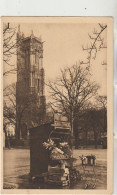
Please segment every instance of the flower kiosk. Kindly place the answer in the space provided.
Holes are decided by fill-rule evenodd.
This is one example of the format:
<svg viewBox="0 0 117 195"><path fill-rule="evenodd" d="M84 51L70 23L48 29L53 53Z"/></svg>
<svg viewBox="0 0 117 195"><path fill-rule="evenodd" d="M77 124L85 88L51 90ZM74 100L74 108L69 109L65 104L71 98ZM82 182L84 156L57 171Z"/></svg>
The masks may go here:
<svg viewBox="0 0 117 195"><path fill-rule="evenodd" d="M62 117L59 115L55 116L53 122L44 124L30 129L30 175L32 179L36 177L43 177L43 179L45 183L54 184L65 186L65 185L69 185L70 181L70 165L72 157L72 152L69 145L71 133L70 129L70 125L67 120L66 117Z"/></svg>

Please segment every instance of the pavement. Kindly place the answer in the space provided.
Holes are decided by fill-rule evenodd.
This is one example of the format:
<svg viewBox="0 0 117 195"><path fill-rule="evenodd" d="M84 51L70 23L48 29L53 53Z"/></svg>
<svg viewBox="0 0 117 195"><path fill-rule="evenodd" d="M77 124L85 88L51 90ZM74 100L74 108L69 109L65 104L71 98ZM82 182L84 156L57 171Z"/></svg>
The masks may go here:
<svg viewBox="0 0 117 195"><path fill-rule="evenodd" d="M96 176L96 189L106 189L107 187L107 150L105 149L94 149L92 150L74 150L74 157L78 159L77 160L74 164L74 165L78 171L82 174L84 173L83 169L81 165L81 161L79 157L80 156L85 155L83 156L90 155L95 155L96 157L96 164L94 168L94 169ZM76 184L75 187L75 189L78 189L80 186ZM92 166L91 168L88 170L92 170Z"/></svg>
<svg viewBox="0 0 117 195"><path fill-rule="evenodd" d="M22 189L40 189L38 188L45 189L56 189L56 186L53 186L42 184L41 185L37 182L32 182L29 180L30 164L30 153L29 149L4 149L4 164L3 168L4 172L4 178L3 180L5 189L15 188ZM83 170L79 156L84 155L93 154L97 157L95 169L96 174L96 178L97 182L96 189L106 189L107 185L107 150L99 149L95 150L95 149L91 150L74 150L74 156L77 160L74 163L74 165L78 171L79 170L83 175ZM78 182L76 182L70 186L70 188L71 189L84 189L84 182L82 181ZM63 187L65 188L69 188L69 187Z"/></svg>
<svg viewBox="0 0 117 195"><path fill-rule="evenodd" d="M28 182L28 178L30 167L30 153L29 149L4 149L3 158L4 162L3 160L4 179L4 186L9 188L11 186L13 188L19 188L20 186L21 185L25 183L30 183ZM23 178L21 177L24 176Z"/></svg>

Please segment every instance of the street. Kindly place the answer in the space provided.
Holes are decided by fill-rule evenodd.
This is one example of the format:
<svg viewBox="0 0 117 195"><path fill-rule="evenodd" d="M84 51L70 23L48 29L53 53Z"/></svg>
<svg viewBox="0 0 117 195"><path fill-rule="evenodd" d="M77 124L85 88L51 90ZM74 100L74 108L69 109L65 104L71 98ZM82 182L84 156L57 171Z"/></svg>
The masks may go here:
<svg viewBox="0 0 117 195"><path fill-rule="evenodd" d="M40 186L38 182L32 182L29 180L30 164L30 153L29 149L13 149L7 150L9 149L4 149L4 168L3 166L4 174L4 188L9 188L28 189L36 189L40 188L45 189L51 189L56 188L53 186L49 186L44 184ZM81 172L79 173L83 173L83 168L82 170L81 162L79 156L83 155L94 154L96 157L96 166L95 170L96 172L97 182L96 189L106 189L107 175L107 150L100 149L94 150L74 150L74 157L78 159L74 163L75 168ZM81 181L70 186L71 189L83 189L84 187L83 182Z"/></svg>

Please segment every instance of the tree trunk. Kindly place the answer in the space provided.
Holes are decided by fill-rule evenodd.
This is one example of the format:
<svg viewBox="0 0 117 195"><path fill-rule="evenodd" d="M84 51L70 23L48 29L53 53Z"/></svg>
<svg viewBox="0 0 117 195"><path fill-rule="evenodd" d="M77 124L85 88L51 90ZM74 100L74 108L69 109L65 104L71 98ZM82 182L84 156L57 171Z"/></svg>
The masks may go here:
<svg viewBox="0 0 117 195"><path fill-rule="evenodd" d="M73 121L74 123L73 116L73 112L71 112L71 136L73 137L74 134L73 129Z"/></svg>
<svg viewBox="0 0 117 195"><path fill-rule="evenodd" d="M85 143L87 147L87 140L88 132L86 128L86 134L85 141L86 139Z"/></svg>
<svg viewBox="0 0 117 195"><path fill-rule="evenodd" d="M71 154L73 157L73 151L74 139L74 135L73 122L74 122L73 117L73 112L71 112L71 131L70 142ZM73 167L73 163L72 158L70 164L71 170Z"/></svg>
<svg viewBox="0 0 117 195"><path fill-rule="evenodd" d="M5 147L6 147L9 149L10 149L10 145L9 138L7 134L6 127L4 127L5 137L5 142L6 144L7 142L7 146L6 145L5 143Z"/></svg>
<svg viewBox="0 0 117 195"><path fill-rule="evenodd" d="M21 131L20 133L21 129L20 121L17 121L16 128L16 140L20 140L21 136Z"/></svg>
<svg viewBox="0 0 117 195"><path fill-rule="evenodd" d="M94 135L95 145L95 149L97 149L97 134L95 129L94 131Z"/></svg>
<svg viewBox="0 0 117 195"><path fill-rule="evenodd" d="M73 127L74 136L75 146L76 150L78 147L78 131L77 124L77 120L74 120Z"/></svg>

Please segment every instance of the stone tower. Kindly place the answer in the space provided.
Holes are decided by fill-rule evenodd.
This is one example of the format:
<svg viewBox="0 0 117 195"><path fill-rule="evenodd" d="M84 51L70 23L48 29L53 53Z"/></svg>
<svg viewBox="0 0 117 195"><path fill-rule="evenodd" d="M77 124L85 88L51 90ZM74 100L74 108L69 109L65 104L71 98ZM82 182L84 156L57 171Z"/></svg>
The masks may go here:
<svg viewBox="0 0 117 195"><path fill-rule="evenodd" d="M43 43L40 38L35 37L32 32L31 36L27 37L24 37L24 34L21 34L20 29L20 27L19 27L17 35L18 46L17 51L17 73L16 94L16 110L17 114L16 131L16 135L17 139L23 138L27 136L27 129L28 129L35 125L35 123L34 119L39 119L38 122L43 122L45 117L46 109L46 102L44 90L44 79L43 58ZM35 102L35 106L37 107L34 107L34 101ZM39 112L40 110L40 116L39 114L38 110Z"/></svg>

